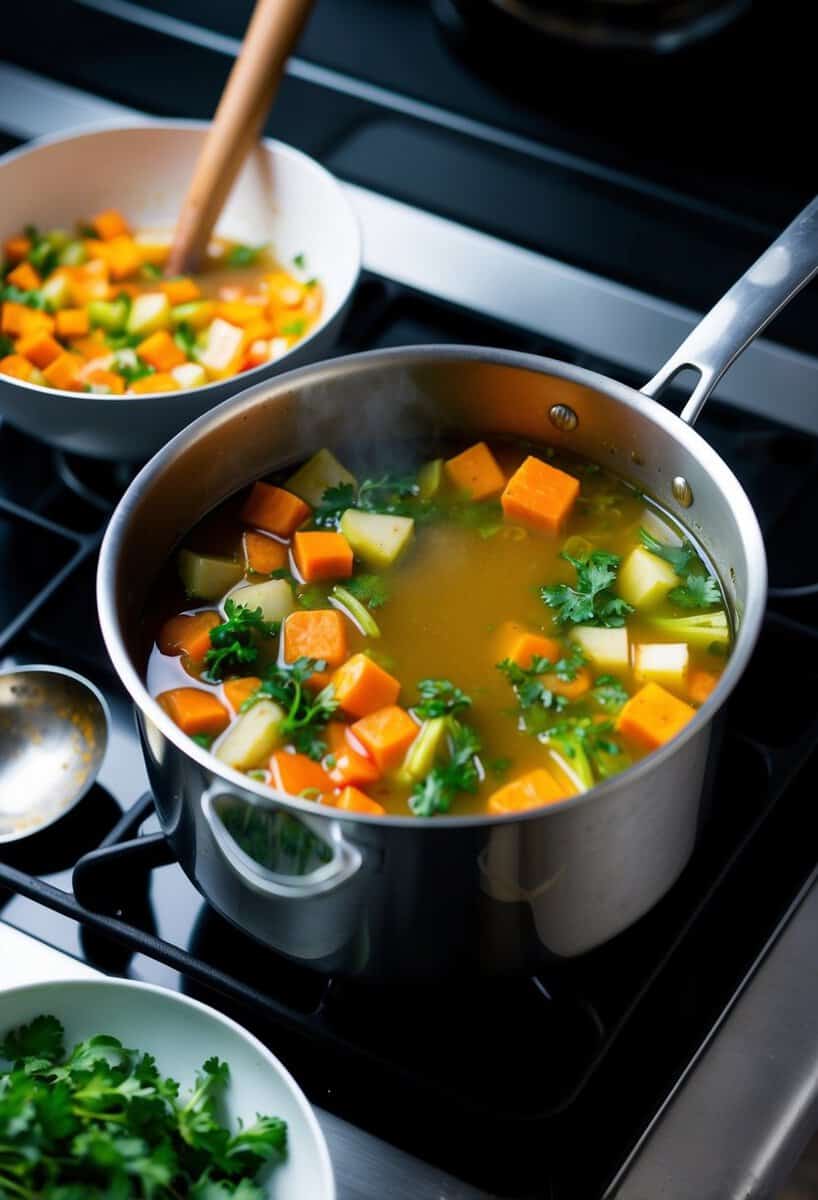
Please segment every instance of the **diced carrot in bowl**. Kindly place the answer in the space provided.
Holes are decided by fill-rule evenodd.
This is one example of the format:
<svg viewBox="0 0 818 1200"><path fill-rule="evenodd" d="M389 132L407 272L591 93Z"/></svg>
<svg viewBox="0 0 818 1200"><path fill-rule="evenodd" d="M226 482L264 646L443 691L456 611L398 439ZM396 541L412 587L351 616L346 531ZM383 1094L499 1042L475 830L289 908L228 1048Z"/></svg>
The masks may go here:
<svg viewBox="0 0 818 1200"><path fill-rule="evenodd" d="M338 721L331 721L327 726L326 732L328 748L332 763L325 762L325 767L334 784L342 786L351 785L355 786L375 783L380 777L381 773L373 759L363 753L363 747L356 749L351 743L347 727Z"/></svg>
<svg viewBox="0 0 818 1200"><path fill-rule="evenodd" d="M298 527L306 521L311 514L311 508L297 496L281 488L258 481L253 486L241 510L240 517L244 523L282 538L290 538Z"/></svg>
<svg viewBox="0 0 818 1200"><path fill-rule="evenodd" d="M42 372L49 386L64 390L79 390L83 386L79 380L79 372L83 365L83 359L69 352L63 352Z"/></svg>
<svg viewBox="0 0 818 1200"><path fill-rule="evenodd" d="M162 654L168 655L185 654L194 659L200 660L211 649L210 630L221 623L221 618L216 611L209 610L193 614L182 614L169 619L160 629L156 642Z"/></svg>
<svg viewBox="0 0 818 1200"><path fill-rule="evenodd" d="M345 811L368 813L372 815L384 815L386 811L384 807L354 786L346 786L334 803L335 808Z"/></svg>
<svg viewBox="0 0 818 1200"><path fill-rule="evenodd" d="M27 261L22 262L7 275L7 282L20 289L26 291L34 290L40 288L42 284L42 278L33 266Z"/></svg>
<svg viewBox="0 0 818 1200"><path fill-rule="evenodd" d="M157 698L158 702L177 725L189 736L200 734L215 736L222 732L231 720L228 711L212 692L197 687L181 687L160 694Z"/></svg>
<svg viewBox="0 0 818 1200"><path fill-rule="evenodd" d="M261 686L262 681L259 677L247 676L226 681L223 685L224 695L234 712L238 713L242 706Z"/></svg>
<svg viewBox="0 0 818 1200"><path fill-rule="evenodd" d="M160 290L166 294L172 306L188 303L198 299L201 295L200 287L189 277L181 277L164 280L159 283Z"/></svg>
<svg viewBox="0 0 818 1200"><path fill-rule="evenodd" d="M108 209L99 213L91 219L90 223L101 240L108 241L118 236L131 234L130 227L122 214L117 209Z"/></svg>
<svg viewBox="0 0 818 1200"><path fill-rule="evenodd" d="M30 381L37 370L29 360L18 354L11 354L0 359L0 374L25 381Z"/></svg>
<svg viewBox="0 0 818 1200"><path fill-rule="evenodd" d="M617 730L648 749L655 749L672 739L695 715L695 709L656 683L647 684L626 702L617 719Z"/></svg>
<svg viewBox="0 0 818 1200"><path fill-rule="evenodd" d="M293 551L295 562L301 577L308 582L350 577L353 570L353 552L349 543L342 533L327 531L295 532Z"/></svg>
<svg viewBox="0 0 818 1200"><path fill-rule="evenodd" d="M85 309L77 308L60 309L55 315L57 336L67 339L74 338L81 338L88 334L90 326L88 314Z"/></svg>
<svg viewBox="0 0 818 1200"><path fill-rule="evenodd" d="M290 753L284 750L273 752L269 765L272 776L273 785L289 795L306 797L318 801L323 794L331 792L334 785L320 763L314 761L304 754Z"/></svg>
<svg viewBox="0 0 818 1200"><path fill-rule="evenodd" d="M543 658L554 664L562 655L561 647L555 639L530 632L518 623L509 621L504 623L499 629L496 641L499 659L507 658L524 669L530 668L534 658Z"/></svg>
<svg viewBox="0 0 818 1200"><path fill-rule="evenodd" d="M552 776L546 769L540 767L510 782L493 793L488 799L487 806L489 812L498 815L508 814L550 805L568 797L571 793Z"/></svg>
<svg viewBox="0 0 818 1200"><path fill-rule="evenodd" d="M137 347L137 353L142 360L154 367L157 372L169 372L174 367L186 361L186 356L167 330L158 330L139 343Z"/></svg>
<svg viewBox="0 0 818 1200"><path fill-rule="evenodd" d="M63 346L46 330L42 330L18 339L15 347L16 351L40 369L46 368L63 353Z"/></svg>
<svg viewBox="0 0 818 1200"><path fill-rule="evenodd" d="M364 653L352 655L335 673L332 680L335 697L341 709L352 716L362 717L375 710L396 704L400 690L400 682Z"/></svg>
<svg viewBox="0 0 818 1200"><path fill-rule="evenodd" d="M288 561L288 554L287 547L270 536L250 530L246 530L243 535L243 549L246 568L258 574L271 574L275 571L285 569Z"/></svg>
<svg viewBox="0 0 818 1200"><path fill-rule="evenodd" d="M571 475L552 466L533 456L528 456L512 477L504 489L501 499L505 515L509 519L553 535L560 531L568 518L579 494L580 486L579 481Z"/></svg>
<svg viewBox="0 0 818 1200"><path fill-rule="evenodd" d="M108 265L110 276L113 280L124 280L138 270L143 261L142 254L138 246L130 236L125 235L115 238L105 244L104 258Z"/></svg>
<svg viewBox="0 0 818 1200"><path fill-rule="evenodd" d="M451 483L460 491L465 493L474 501L482 501L502 492L506 479L492 452L484 442L479 442L444 463L445 471Z"/></svg>
<svg viewBox="0 0 818 1200"><path fill-rule="evenodd" d="M336 609L293 611L286 619L283 628L284 657L286 662L293 662L302 657L326 661L329 667L338 667L347 657L346 620Z"/></svg>
<svg viewBox="0 0 818 1200"><path fill-rule="evenodd" d="M180 385L173 375L165 372L156 372L156 373L144 376L134 381L130 386L130 391L139 394L145 394L178 390Z"/></svg>
<svg viewBox="0 0 818 1200"><path fill-rule="evenodd" d="M381 770L386 771L396 767L402 760L406 752L419 732L419 728L406 711L397 705L391 705L375 711L355 722L351 727L352 734L364 747Z"/></svg>

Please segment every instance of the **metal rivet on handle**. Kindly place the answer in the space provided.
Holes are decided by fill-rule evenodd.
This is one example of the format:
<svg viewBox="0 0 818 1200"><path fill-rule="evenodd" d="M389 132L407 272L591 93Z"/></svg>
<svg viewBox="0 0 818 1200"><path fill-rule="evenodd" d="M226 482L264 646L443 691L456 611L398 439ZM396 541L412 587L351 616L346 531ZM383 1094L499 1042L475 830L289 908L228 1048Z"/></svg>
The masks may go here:
<svg viewBox="0 0 818 1200"><path fill-rule="evenodd" d="M568 406L563 404L554 404L549 411L549 417L553 425L558 429L565 432L573 431L578 426L578 418L576 412Z"/></svg>
<svg viewBox="0 0 818 1200"><path fill-rule="evenodd" d="M675 476L672 481L671 488L673 496L678 503L686 508L690 507L693 502L693 494L690 486L687 480L681 476Z"/></svg>

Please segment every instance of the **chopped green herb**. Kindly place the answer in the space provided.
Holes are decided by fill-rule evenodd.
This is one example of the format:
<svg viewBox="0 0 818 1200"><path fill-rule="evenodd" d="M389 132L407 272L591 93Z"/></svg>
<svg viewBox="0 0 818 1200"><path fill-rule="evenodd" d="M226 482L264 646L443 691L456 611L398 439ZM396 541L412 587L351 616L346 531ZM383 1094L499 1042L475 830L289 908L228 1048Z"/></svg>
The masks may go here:
<svg viewBox="0 0 818 1200"><path fill-rule="evenodd" d="M426 720L444 716L453 716L470 707L472 702L470 697L448 680L442 679L423 679L417 684L421 700L413 706L415 712L422 720Z"/></svg>
<svg viewBox="0 0 818 1200"><path fill-rule="evenodd" d="M613 592L620 560L618 555L596 550L586 557L576 558L564 552L560 555L574 567L577 575L576 588L563 583L540 588L540 595L545 603L556 610L556 620L562 624L586 624L609 627L620 627L624 625L627 614L633 611L633 607Z"/></svg>
<svg viewBox="0 0 818 1200"><path fill-rule="evenodd" d="M45 236L35 241L27 256L28 260L41 276L46 277L57 264L58 250Z"/></svg>
<svg viewBox="0 0 818 1200"><path fill-rule="evenodd" d="M41 289L23 290L11 284L5 284L0 290L0 301L6 301L18 303L36 309L44 311L51 311L51 306Z"/></svg>
<svg viewBox="0 0 818 1200"><path fill-rule="evenodd" d="M688 574L684 584L673 588L668 594L668 599L673 603L685 608L706 608L721 602L721 593L716 579L708 575Z"/></svg>
<svg viewBox="0 0 818 1200"><path fill-rule="evenodd" d="M204 749L209 749L214 741L213 735L201 733L192 735L192 740Z"/></svg>
<svg viewBox="0 0 818 1200"><path fill-rule="evenodd" d="M598 721L588 717L565 717L542 733L542 740L555 747L583 788L591 788L597 780L605 779L630 765L630 760L612 734L613 724L610 720Z"/></svg>
<svg viewBox="0 0 818 1200"><path fill-rule="evenodd" d="M618 712L624 705L628 699L628 692L616 677L611 675L601 675L596 679L595 684L590 693L591 698L601 707L609 711Z"/></svg>
<svg viewBox="0 0 818 1200"><path fill-rule="evenodd" d="M684 541L679 547L664 544L643 528L640 528L639 534L643 547L656 556L668 562L678 576L683 576L692 563L696 561L697 556L694 548L688 541Z"/></svg>
<svg viewBox="0 0 818 1200"><path fill-rule="evenodd" d="M376 609L381 607L389 600L389 588L385 581L382 577L372 574L363 574L353 577L346 581L344 588L370 609Z"/></svg>
<svg viewBox="0 0 818 1200"><path fill-rule="evenodd" d="M313 523L319 527L336 527L341 516L347 509L355 506L357 494L353 483L345 483L325 489L319 503L313 511Z"/></svg>
<svg viewBox="0 0 818 1200"><path fill-rule="evenodd" d="M428 817L449 812L458 793L474 793L477 789L480 779L476 758L481 748L480 738L472 728L450 715L447 719L450 757L446 764L434 766L424 779L415 784L409 800L410 809L418 817Z"/></svg>
<svg viewBox="0 0 818 1200"><path fill-rule="evenodd" d="M152 365L146 363L140 359L132 348L124 348L116 351L114 364L111 369L122 376L128 384L146 376L154 373L155 369Z"/></svg>
<svg viewBox="0 0 818 1200"><path fill-rule="evenodd" d="M261 698L268 697L284 708L286 715L279 728L284 738L292 741L298 751L319 762L327 754L327 747L322 735L325 725L337 707L332 686L328 686L313 697L304 685L314 673L326 670L326 661L301 657L291 664L274 664L268 668L260 689L242 707L243 711Z"/></svg>
<svg viewBox="0 0 818 1200"><path fill-rule="evenodd" d="M14 348L14 344L11 338L4 334L0 334L0 358L13 353Z"/></svg>
<svg viewBox="0 0 818 1200"><path fill-rule="evenodd" d="M542 657L535 656L529 668L523 668L511 660L506 659L497 664L497 668L507 679L511 685L518 702L517 713L522 730L536 737L550 725L554 713L562 712L568 705L568 699L554 691L542 682L541 676L554 672L554 664Z"/></svg>
<svg viewBox="0 0 818 1200"><path fill-rule="evenodd" d="M292 261L295 267L300 270L306 269L306 255L302 252L300 252L294 256Z"/></svg>
<svg viewBox="0 0 818 1200"><path fill-rule="evenodd" d="M112 350L127 349L135 348L144 338L139 334L130 334L126 332L120 332L118 333L106 333L104 336L106 345Z"/></svg>
<svg viewBox="0 0 818 1200"><path fill-rule="evenodd" d="M331 590L330 597L339 604L367 637L380 638L380 628L369 610L346 586L336 585Z"/></svg>
<svg viewBox="0 0 818 1200"><path fill-rule="evenodd" d="M240 671L257 660L258 649L255 643L255 635L271 637L279 632L280 622L266 622L261 608L251 609L228 598L225 602L226 620L210 630L211 649L205 654L204 662L206 669L205 678L213 682L221 680L227 668Z"/></svg>
<svg viewBox="0 0 818 1200"><path fill-rule="evenodd" d="M153 263L145 262L140 266L140 276L146 280L152 281L162 278L162 272L160 267Z"/></svg>
<svg viewBox="0 0 818 1200"><path fill-rule="evenodd" d="M268 1193L268 1185L254 1182L264 1166L287 1156L287 1125L279 1118L260 1115L233 1134L220 1120L224 1093L229 1081L229 1066L214 1056L205 1061L189 1096L180 1096L179 1083L161 1074L151 1054L125 1047L117 1038L101 1033L77 1044L66 1055L64 1027L52 1016L37 1016L29 1024L7 1032L0 1045L0 1059L12 1065L0 1071L0 1195L11 1200L89 1200L143 1198L170 1200L183 1196L198 1200L262 1200Z"/></svg>
<svg viewBox="0 0 818 1200"><path fill-rule="evenodd" d="M297 599L300 605L307 609L311 609L326 608L328 601L328 592L326 586L319 584L301 585L297 594Z"/></svg>
<svg viewBox="0 0 818 1200"><path fill-rule="evenodd" d="M265 243L255 247L245 244L236 244L229 249L227 259L228 265L235 267L246 267L254 264L267 247Z"/></svg>
<svg viewBox="0 0 818 1200"><path fill-rule="evenodd" d="M300 336L305 332L306 326L305 320L301 318L297 318L281 326L281 334L285 336Z"/></svg>
<svg viewBox="0 0 818 1200"><path fill-rule="evenodd" d="M197 344L197 335L194 329L186 322L182 322L175 329L173 336L176 343L188 358L192 358Z"/></svg>
<svg viewBox="0 0 818 1200"><path fill-rule="evenodd" d="M304 287L308 289L312 289L316 287L319 281L317 277L312 277L304 282Z"/></svg>
<svg viewBox="0 0 818 1200"><path fill-rule="evenodd" d="M513 764L513 759L506 757L501 757L490 761L487 765L489 771L498 778L502 779L507 775Z"/></svg>

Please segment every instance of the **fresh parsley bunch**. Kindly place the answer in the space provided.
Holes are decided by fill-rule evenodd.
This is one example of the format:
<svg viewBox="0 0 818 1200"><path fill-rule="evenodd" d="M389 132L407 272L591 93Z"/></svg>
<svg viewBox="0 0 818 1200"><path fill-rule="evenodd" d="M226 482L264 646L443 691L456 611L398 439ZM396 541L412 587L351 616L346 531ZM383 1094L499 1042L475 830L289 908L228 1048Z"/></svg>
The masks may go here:
<svg viewBox="0 0 818 1200"><path fill-rule="evenodd" d="M280 623L264 621L262 608L251 609L228 598L225 602L226 620L210 631L211 648L205 655L206 678L214 683L220 681L228 669L239 671L255 662L259 653L254 638L255 634L273 638L279 631Z"/></svg>
<svg viewBox="0 0 818 1200"><path fill-rule="evenodd" d="M5 1071L0 1065L0 1196L13 1200L167 1200L263 1200L266 1190L254 1182L262 1166L286 1157L287 1125L277 1117L263 1116L232 1134L216 1115L220 1098L229 1080L229 1066L214 1056L204 1063L191 1095L181 1098L177 1082L161 1074L151 1055L124 1047L117 1038L101 1034L79 1043L66 1055L63 1027L55 1017L44 1015L8 1033L0 1044L0 1058L11 1065Z"/></svg>
<svg viewBox="0 0 818 1200"><path fill-rule="evenodd" d="M304 686L312 675L326 670L327 662L301 656L291 664L274 664L269 667L259 690L242 705L242 712L264 698L270 698L284 709L285 716L280 725L280 732L286 740L292 741L298 751L318 762L327 753L327 746L323 735L325 726L338 706L331 684L314 696Z"/></svg>
<svg viewBox="0 0 818 1200"><path fill-rule="evenodd" d="M561 556L575 568L577 578L575 587L563 583L541 587L540 592L541 598L550 607L556 609L556 620L561 624L581 624L610 627L620 627L624 625L626 616L633 611L632 606L613 592L621 559L618 555L594 549L587 557L577 558L563 551Z"/></svg>

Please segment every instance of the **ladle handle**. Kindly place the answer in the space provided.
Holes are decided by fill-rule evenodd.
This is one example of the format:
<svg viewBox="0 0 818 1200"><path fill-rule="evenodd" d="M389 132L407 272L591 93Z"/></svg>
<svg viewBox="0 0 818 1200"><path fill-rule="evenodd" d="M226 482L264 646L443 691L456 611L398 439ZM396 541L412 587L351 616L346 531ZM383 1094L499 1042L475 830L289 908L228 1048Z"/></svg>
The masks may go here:
<svg viewBox="0 0 818 1200"><path fill-rule="evenodd" d="M692 426L714 387L736 358L779 312L818 272L818 197L815 197L761 256L704 317L668 360L641 390L644 395L655 398L680 371L690 369L698 371L699 379L680 415L682 420Z"/></svg>

